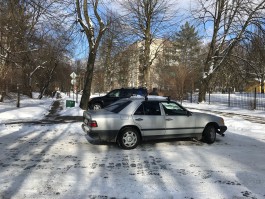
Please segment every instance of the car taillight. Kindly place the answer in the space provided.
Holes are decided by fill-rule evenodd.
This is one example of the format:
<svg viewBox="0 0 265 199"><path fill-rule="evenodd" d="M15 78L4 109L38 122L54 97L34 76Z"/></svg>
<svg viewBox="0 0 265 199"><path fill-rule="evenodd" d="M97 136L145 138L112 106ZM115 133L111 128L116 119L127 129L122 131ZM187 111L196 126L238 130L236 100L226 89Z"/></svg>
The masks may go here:
<svg viewBox="0 0 265 199"><path fill-rule="evenodd" d="M95 121L91 121L89 124L90 127L98 127L97 122Z"/></svg>

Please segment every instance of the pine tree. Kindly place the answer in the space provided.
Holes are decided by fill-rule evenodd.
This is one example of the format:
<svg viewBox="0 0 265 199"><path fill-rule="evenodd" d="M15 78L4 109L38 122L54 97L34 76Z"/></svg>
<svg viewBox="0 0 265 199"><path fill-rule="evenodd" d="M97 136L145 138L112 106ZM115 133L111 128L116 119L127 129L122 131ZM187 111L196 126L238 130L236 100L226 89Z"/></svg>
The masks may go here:
<svg viewBox="0 0 265 199"><path fill-rule="evenodd" d="M181 29L178 33L177 31L175 35L173 38L174 45L176 52L176 57L175 55L176 60L179 64L190 68L195 66L197 62L196 61L198 57L200 50L200 38L198 34L198 31L196 31L194 26L189 24L187 21L185 24L180 27Z"/></svg>

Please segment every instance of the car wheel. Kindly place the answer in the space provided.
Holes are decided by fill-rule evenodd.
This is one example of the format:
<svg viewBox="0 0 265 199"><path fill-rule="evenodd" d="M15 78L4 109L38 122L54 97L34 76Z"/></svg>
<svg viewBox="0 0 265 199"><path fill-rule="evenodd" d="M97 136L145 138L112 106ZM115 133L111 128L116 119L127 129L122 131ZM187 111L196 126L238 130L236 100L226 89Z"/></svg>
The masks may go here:
<svg viewBox="0 0 265 199"><path fill-rule="evenodd" d="M216 128L212 125L207 126L204 130L203 135L203 141L209 144L211 144L215 142L216 138Z"/></svg>
<svg viewBox="0 0 265 199"><path fill-rule="evenodd" d="M129 127L125 128L124 128L119 135L118 140L118 142L121 148L126 149L133 149L137 147L140 141L140 137L138 131L136 129Z"/></svg>
<svg viewBox="0 0 265 199"><path fill-rule="evenodd" d="M98 103L94 103L96 104L93 104L92 108L93 110L97 110L102 108L102 105Z"/></svg>

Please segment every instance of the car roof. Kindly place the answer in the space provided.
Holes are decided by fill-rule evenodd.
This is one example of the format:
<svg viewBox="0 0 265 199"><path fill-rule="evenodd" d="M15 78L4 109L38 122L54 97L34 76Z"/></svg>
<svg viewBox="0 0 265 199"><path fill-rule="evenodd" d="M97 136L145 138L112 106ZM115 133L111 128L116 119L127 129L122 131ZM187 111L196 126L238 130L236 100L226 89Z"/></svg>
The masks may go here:
<svg viewBox="0 0 265 199"><path fill-rule="evenodd" d="M161 96L154 95L150 95L143 97L145 96L135 95L137 96L132 96L129 98L126 99L138 100L136 99L140 100L138 99L142 100L149 101L151 100L152 101L169 101L170 99L169 97Z"/></svg>
<svg viewBox="0 0 265 199"><path fill-rule="evenodd" d="M142 102L147 101L151 101L168 102L170 100L169 97L165 97L159 96L149 95L145 97L137 95L138 96L133 96L129 98L126 98L118 100L119 101L130 101L134 102L132 103L128 106L124 108L124 109L120 111L120 114L127 114L129 112L134 112L139 106Z"/></svg>

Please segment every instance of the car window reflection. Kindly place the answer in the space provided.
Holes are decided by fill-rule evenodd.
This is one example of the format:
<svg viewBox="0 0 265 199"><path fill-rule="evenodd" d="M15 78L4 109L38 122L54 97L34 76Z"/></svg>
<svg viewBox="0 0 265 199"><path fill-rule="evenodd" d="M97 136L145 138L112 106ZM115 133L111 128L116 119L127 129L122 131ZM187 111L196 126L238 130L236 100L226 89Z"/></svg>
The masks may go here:
<svg viewBox="0 0 265 199"><path fill-rule="evenodd" d="M106 107L105 106L105 110L107 110L111 112L118 113L126 107L132 102L130 101L119 101L117 102L112 104Z"/></svg>
<svg viewBox="0 0 265 199"><path fill-rule="evenodd" d="M107 95L110 97L119 97L120 95L120 91L118 90L114 90L112 91Z"/></svg>
<svg viewBox="0 0 265 199"><path fill-rule="evenodd" d="M186 115L186 110L181 107L177 104L172 102L162 102L162 104L164 111L166 115Z"/></svg>

